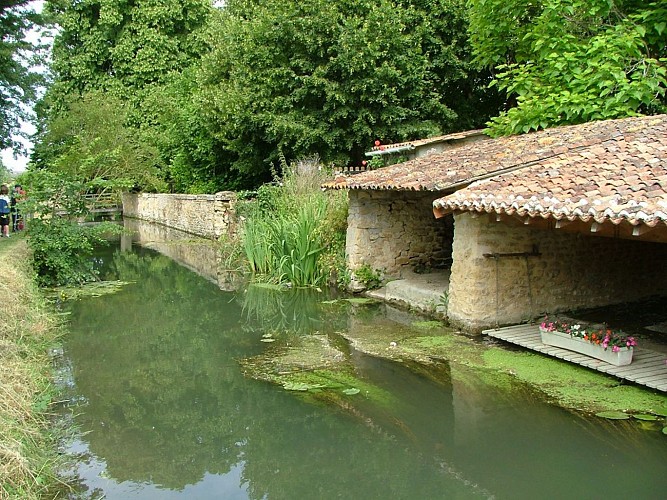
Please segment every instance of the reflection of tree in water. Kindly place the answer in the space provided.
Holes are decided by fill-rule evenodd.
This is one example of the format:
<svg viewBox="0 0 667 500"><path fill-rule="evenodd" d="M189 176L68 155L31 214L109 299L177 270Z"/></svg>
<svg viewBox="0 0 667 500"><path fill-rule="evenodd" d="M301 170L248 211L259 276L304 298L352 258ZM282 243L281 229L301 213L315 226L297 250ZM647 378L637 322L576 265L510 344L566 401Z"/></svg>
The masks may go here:
<svg viewBox="0 0 667 500"><path fill-rule="evenodd" d="M68 350L73 360L77 388L89 402L79 419L84 431L92 431L89 437L91 451L106 459L111 474L118 480L150 481L172 488L181 488L186 484L198 482L204 472L223 473L238 461L238 450L223 444L244 440L243 409L231 394L242 391L242 380L234 358L244 352L243 338L229 341L240 318L238 308L228 305L233 297L218 291L215 286L161 256L146 252L139 254L117 253L112 264L120 279L137 281L121 291L102 300L87 300L74 305L72 323L75 330L69 338Z"/></svg>
<svg viewBox="0 0 667 500"><path fill-rule="evenodd" d="M337 322L341 328L345 323L335 320L345 316L340 314L325 314L332 308L323 308L321 303L329 298L329 294L310 288L304 288L289 290L273 285L252 284L244 292L242 298L242 307L245 319L251 325L256 325L263 330L276 331L288 331L293 333L306 334L324 330L331 331Z"/></svg>
<svg viewBox="0 0 667 500"><path fill-rule="evenodd" d="M146 482L177 490L201 480L206 473L225 474L237 463L244 463L243 478L251 498L292 498L316 494L322 498L339 498L368 488L367 495L376 497L378 482L385 485L386 493L414 491L414 475L435 471L405 446L397 446L395 436L370 430L357 420L344 418L339 413L316 411L290 393L242 377L236 359L262 352L261 331L240 331L242 313L233 296L219 291L214 285L152 252L114 254L108 277L136 282L102 299L86 299L72 305L72 333L67 340L67 350L73 363L76 388L86 401L77 419L92 452L106 462L108 475L118 481ZM319 322L315 306L302 297L292 299L291 307L305 311L305 316ZM444 479L436 482L440 492L462 488ZM424 494L435 493L432 479L424 482ZM269 325L256 315L257 322ZM253 306L255 316L261 308ZM335 314L346 319L339 309ZM332 478L347 477L343 482Z"/></svg>

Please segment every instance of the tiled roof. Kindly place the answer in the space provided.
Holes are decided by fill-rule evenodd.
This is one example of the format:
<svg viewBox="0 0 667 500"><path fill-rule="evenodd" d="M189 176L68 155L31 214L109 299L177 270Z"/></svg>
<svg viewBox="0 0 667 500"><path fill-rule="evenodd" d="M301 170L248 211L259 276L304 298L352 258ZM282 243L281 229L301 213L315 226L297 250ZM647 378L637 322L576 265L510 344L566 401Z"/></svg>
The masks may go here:
<svg viewBox="0 0 667 500"><path fill-rule="evenodd" d="M475 130L463 131L429 138L397 143L375 146L365 155L370 156L379 155L396 151L413 150L418 147L425 146L432 144L457 141L477 136L484 136L484 129L477 129Z"/></svg>
<svg viewBox="0 0 667 500"><path fill-rule="evenodd" d="M609 140L616 140L625 135L641 136L644 130L650 131L666 121L665 116L631 118L616 120L592 122L580 125L560 127L527 134L465 144L453 149L414 159L407 162L347 177L341 176L323 186L327 189L342 189L401 190L454 191L475 181L529 166L541 164L550 159L560 158L564 155L587 151L599 151L596 147ZM609 161L613 155L601 155Z"/></svg>
<svg viewBox="0 0 667 500"><path fill-rule="evenodd" d="M504 213L512 215L586 221L601 223L608 220L616 225L625 220L634 225L642 223L651 226L667 222L667 115L590 123L579 126L554 129L556 134L565 129L573 144L553 149L555 154L525 168L478 181L465 188L434 202L434 209L439 215L455 210ZM583 141L576 141L580 130L582 138L588 136L585 147ZM540 137L543 133L535 133L534 137Z"/></svg>

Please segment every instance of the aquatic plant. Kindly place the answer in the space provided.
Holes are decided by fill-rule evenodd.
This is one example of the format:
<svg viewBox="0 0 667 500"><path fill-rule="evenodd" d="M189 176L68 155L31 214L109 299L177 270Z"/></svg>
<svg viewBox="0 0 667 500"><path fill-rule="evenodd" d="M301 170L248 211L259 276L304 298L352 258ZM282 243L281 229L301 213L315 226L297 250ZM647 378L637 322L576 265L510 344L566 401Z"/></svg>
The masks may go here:
<svg viewBox="0 0 667 500"><path fill-rule="evenodd" d="M613 330L605 325L601 329L584 323L570 323L556 319L551 319L546 315L544 321L540 324L540 328L548 332L558 332L567 334L572 337L581 339L600 346L607 350L610 346L613 352L617 352L623 348L631 349L638 344L634 337L625 335L621 330Z"/></svg>
<svg viewBox="0 0 667 500"><path fill-rule="evenodd" d="M260 187L252 200L240 204L238 208L242 219L240 235L247 266L255 281L267 281L277 283L289 283L295 286L322 286L326 280L333 281L344 272L344 248L347 212L347 202L343 192L324 192L319 188L330 176L314 157L288 165L283 159L282 165L283 175L276 178L274 182Z"/></svg>

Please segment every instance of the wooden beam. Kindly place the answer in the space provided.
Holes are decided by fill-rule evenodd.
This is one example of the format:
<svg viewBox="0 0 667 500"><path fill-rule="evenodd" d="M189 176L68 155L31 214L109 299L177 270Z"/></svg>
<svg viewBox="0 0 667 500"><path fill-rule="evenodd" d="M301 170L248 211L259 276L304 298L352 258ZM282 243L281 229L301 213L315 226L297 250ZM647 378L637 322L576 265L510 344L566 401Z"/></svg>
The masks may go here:
<svg viewBox="0 0 667 500"><path fill-rule="evenodd" d="M641 236L653 230L655 228L644 224L640 225L638 225L633 227L632 234L633 237Z"/></svg>

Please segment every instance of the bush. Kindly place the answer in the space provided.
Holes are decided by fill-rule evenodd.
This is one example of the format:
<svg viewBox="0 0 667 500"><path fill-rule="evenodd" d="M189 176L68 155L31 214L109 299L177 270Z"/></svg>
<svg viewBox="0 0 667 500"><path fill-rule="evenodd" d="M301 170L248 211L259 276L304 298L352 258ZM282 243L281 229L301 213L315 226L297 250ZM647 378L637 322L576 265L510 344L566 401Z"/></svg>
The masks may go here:
<svg viewBox="0 0 667 500"><path fill-rule="evenodd" d="M254 199L238 207L242 218L241 241L249 270L255 279L280 283L288 282L295 286L319 286L334 280L344 267L344 247L347 211L347 200L343 192L323 192L320 187L331 176L314 157L288 165L283 159L283 176L259 188Z"/></svg>
<svg viewBox="0 0 667 500"><path fill-rule="evenodd" d="M81 226L77 221L90 215L85 206L83 195L86 191L86 184L73 180L66 174L43 171L25 173L21 180L27 187L27 198L22 203L22 211L32 216L27 227L28 242L33 254L33 266L37 274L37 281L40 286L55 286L79 284L96 279L96 275L91 257L94 246L105 241L104 236L110 232L117 233L121 231L119 226L109 223L103 223L92 226Z"/></svg>

